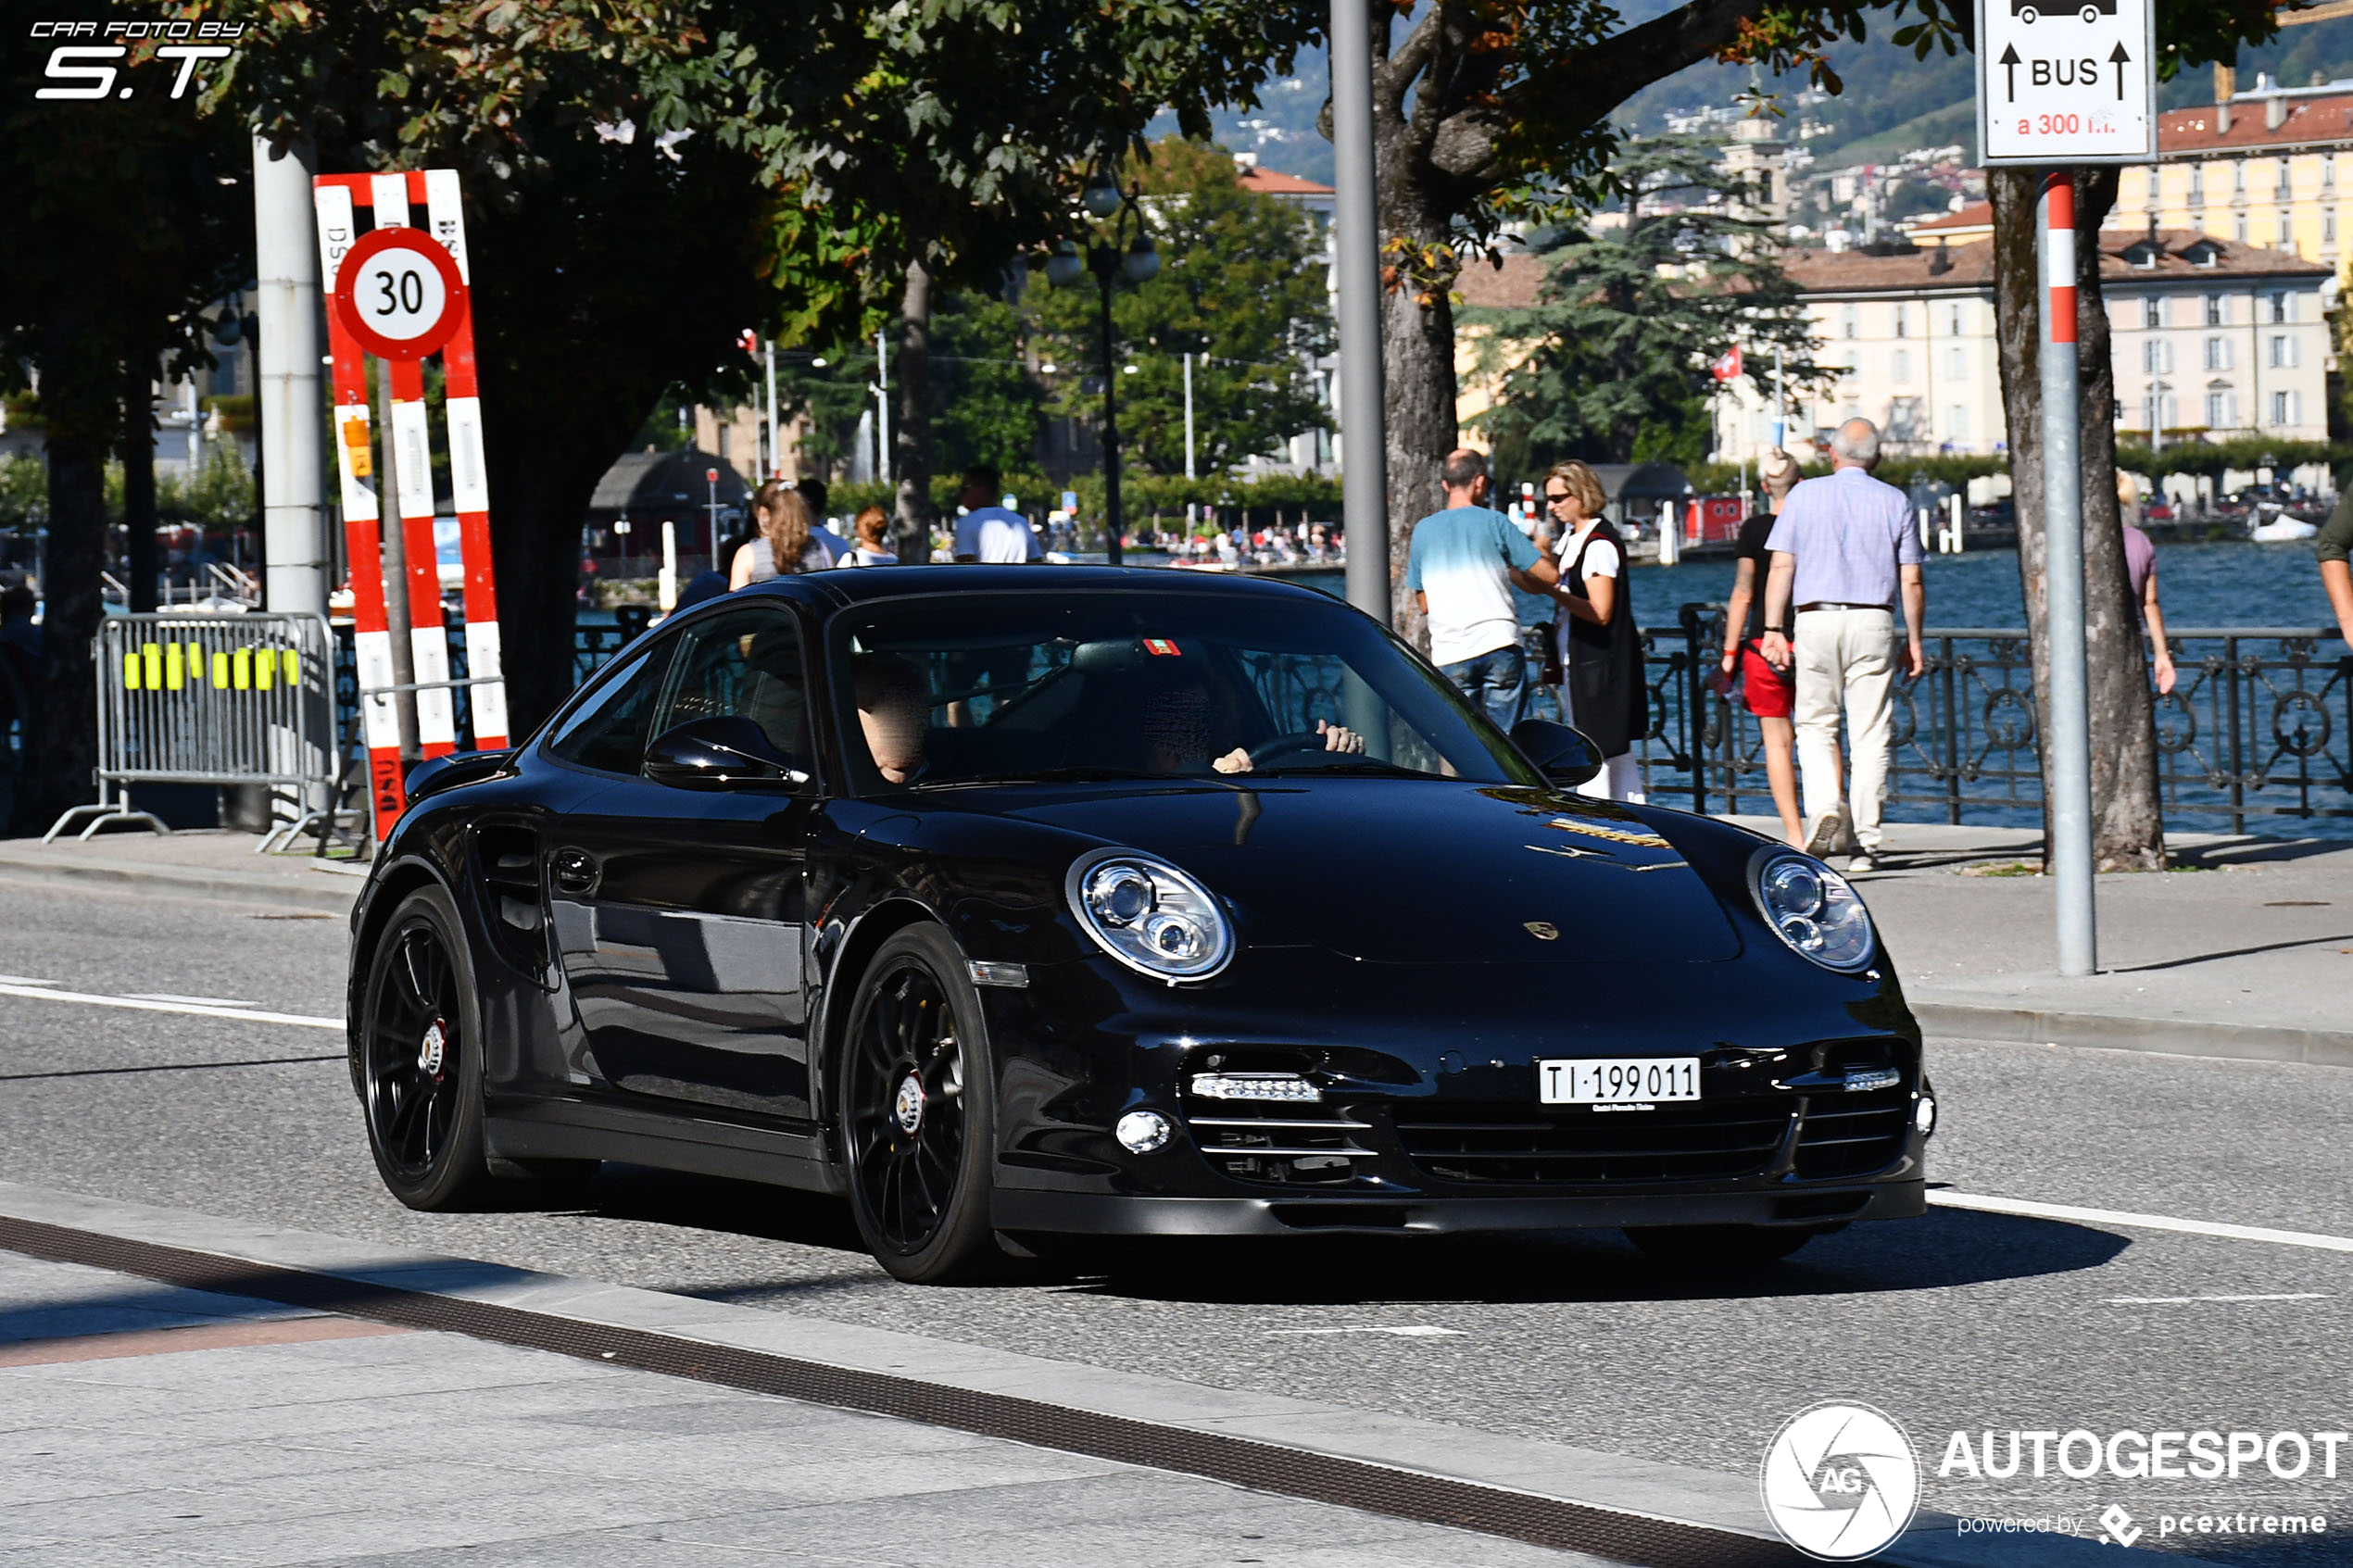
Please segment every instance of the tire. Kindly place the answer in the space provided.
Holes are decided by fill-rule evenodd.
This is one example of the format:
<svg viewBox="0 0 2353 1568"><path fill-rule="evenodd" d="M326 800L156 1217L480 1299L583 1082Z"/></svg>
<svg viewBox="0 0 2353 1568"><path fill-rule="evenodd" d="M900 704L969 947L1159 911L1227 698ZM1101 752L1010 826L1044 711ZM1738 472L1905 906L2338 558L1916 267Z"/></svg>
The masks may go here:
<svg viewBox="0 0 2353 1568"><path fill-rule="evenodd" d="M993 1277L1007 1267L990 1220L995 1130L993 1062L980 1022L980 1004L961 952L938 926L919 923L890 937L863 974L841 1052L837 1104L849 1202L860 1236L886 1270L902 1282L924 1284L964 1283Z"/></svg>
<svg viewBox="0 0 2353 1568"><path fill-rule="evenodd" d="M462 925L447 894L434 884L409 894L387 920L369 964L359 1046L359 1087L370 1148L384 1185L403 1204L420 1210L445 1211L487 1207L502 1189L488 1173L484 1158L480 1009Z"/></svg>
<svg viewBox="0 0 2353 1568"><path fill-rule="evenodd" d="M1787 1258L1826 1230L1814 1228L1735 1225L1626 1227L1624 1234L1636 1248L1659 1261L1692 1267L1739 1267L1757 1265Z"/></svg>

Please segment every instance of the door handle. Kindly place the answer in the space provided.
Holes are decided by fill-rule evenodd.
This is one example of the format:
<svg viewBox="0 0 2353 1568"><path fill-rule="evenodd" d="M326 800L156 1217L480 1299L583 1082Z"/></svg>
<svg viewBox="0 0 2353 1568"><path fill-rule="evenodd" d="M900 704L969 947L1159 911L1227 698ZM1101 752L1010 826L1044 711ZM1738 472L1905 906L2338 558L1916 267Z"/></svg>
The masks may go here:
<svg viewBox="0 0 2353 1568"><path fill-rule="evenodd" d="M582 896L593 895L600 882L601 869L595 858L577 848L559 848L552 856L551 866L554 885L560 892Z"/></svg>

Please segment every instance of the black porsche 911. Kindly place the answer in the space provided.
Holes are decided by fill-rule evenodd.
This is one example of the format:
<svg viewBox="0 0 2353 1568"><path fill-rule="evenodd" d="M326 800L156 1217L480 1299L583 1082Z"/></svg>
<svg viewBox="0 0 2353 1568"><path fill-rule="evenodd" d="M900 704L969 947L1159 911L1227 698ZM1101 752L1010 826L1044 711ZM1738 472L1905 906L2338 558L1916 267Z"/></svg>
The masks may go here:
<svg viewBox="0 0 2353 1568"><path fill-rule="evenodd" d="M969 1277L1043 1236L1622 1228L1650 1250L1690 1259L1773 1258L1850 1221L1920 1214L1933 1106L1916 1027L1861 900L1822 863L1718 821L1573 794L1597 765L1582 735L1535 721L1501 734L1382 626L1320 593L1275 583L1087 568L937 567L787 576L694 608L635 640L524 745L425 763L356 909L348 1000L351 1070L381 1176L412 1208L453 1209L616 1160L841 1194L883 1265L913 1282Z"/></svg>

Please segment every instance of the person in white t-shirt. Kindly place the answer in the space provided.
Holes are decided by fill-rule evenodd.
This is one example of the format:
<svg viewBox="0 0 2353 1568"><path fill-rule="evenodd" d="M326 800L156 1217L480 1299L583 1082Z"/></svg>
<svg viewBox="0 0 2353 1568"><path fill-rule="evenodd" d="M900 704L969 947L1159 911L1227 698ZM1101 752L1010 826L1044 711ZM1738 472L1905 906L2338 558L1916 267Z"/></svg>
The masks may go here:
<svg viewBox="0 0 2353 1568"><path fill-rule="evenodd" d="M1044 550L1026 519L995 502L1001 480L995 466L980 464L965 470L959 503L966 509L954 522L952 554L956 562L1015 564L1042 560Z"/></svg>

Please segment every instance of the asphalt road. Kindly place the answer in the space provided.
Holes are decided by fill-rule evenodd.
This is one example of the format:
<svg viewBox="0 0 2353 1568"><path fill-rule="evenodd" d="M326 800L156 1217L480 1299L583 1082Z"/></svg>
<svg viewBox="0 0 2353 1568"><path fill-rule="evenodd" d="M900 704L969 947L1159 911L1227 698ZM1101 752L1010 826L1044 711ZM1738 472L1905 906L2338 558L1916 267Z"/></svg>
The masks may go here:
<svg viewBox="0 0 2353 1568"><path fill-rule="evenodd" d="M2300 1545L2194 1540L2198 1556L2261 1564L2353 1562L2353 1442L2338 1479L2275 1480L2259 1467L2234 1481L1979 1480L1935 1474L1953 1432L2353 1429L2347 1356L2353 1254L2242 1240L1957 1211L1850 1230L1779 1264L1734 1277L1675 1273L1603 1233L1478 1243L1300 1239L1262 1246L1167 1246L1000 1289L922 1289L895 1285L862 1253L838 1205L782 1191L609 1165L576 1209L435 1217L400 1208L375 1181L333 1031L0 996L0 1177L875 1324L1078 1361L1286 1393L1747 1474L1782 1420L1820 1399L1857 1397L1894 1414L1924 1452L1928 1505L1977 1516L2090 1520L2118 1502L2151 1529L2159 1512L2320 1513L2343 1528ZM1930 1059L1944 1112L1931 1175L1964 1192L2353 1236L2353 1071L1942 1040ZM346 953L342 923L98 894L74 896L16 885L0 890L0 985L24 978L101 995L171 994L299 1014L335 1015Z"/></svg>

